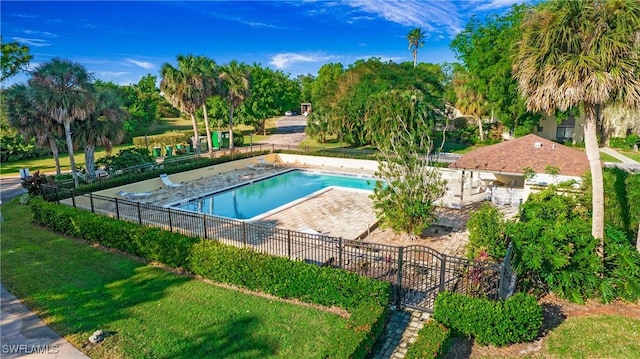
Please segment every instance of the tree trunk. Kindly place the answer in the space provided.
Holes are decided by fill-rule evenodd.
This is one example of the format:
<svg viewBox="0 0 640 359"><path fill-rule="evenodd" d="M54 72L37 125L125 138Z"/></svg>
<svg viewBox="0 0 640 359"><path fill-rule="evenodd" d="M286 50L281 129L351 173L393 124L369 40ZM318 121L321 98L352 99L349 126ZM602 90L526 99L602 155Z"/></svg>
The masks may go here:
<svg viewBox="0 0 640 359"><path fill-rule="evenodd" d="M234 146L233 139L233 118L234 108L232 104L230 108L229 119L229 144L230 152L233 153Z"/></svg>
<svg viewBox="0 0 640 359"><path fill-rule="evenodd" d="M194 113L190 113L189 115L190 115L192 121L192 125L194 133L194 149L196 154L200 154L199 141L199 135L197 123L196 118Z"/></svg>
<svg viewBox="0 0 640 359"><path fill-rule="evenodd" d="M74 185L76 189L79 187L78 177L77 174L75 161L74 154L72 138L71 139L70 121L64 121L63 124L65 132L65 136L68 150L69 157L73 180L74 180Z"/></svg>
<svg viewBox="0 0 640 359"><path fill-rule="evenodd" d="M59 152L55 139L52 135L48 135L47 137L49 142L50 147L52 152L55 164L56 170L56 175L61 175L60 161L59 156Z"/></svg>
<svg viewBox="0 0 640 359"><path fill-rule="evenodd" d="M213 153L212 140L211 136L211 132L209 124L206 103L203 104L203 109L205 125L207 139L208 149L208 153L211 154Z"/></svg>
<svg viewBox="0 0 640 359"><path fill-rule="evenodd" d="M589 103L585 103L585 121L584 130L586 154L589 161L592 180L592 235L596 238L600 240L600 246L597 253L602 257L604 254L604 204L603 181L603 173L600 158L599 148L597 140L597 113L596 105Z"/></svg>
<svg viewBox="0 0 640 359"><path fill-rule="evenodd" d="M483 128L482 119L479 115L478 120L479 133L480 141L484 141L484 135Z"/></svg>
<svg viewBox="0 0 640 359"><path fill-rule="evenodd" d="M449 121L445 120L445 125L443 130L443 134L442 141L441 145L439 149L439 152L442 152L443 149L446 141L446 131L448 127L448 122Z"/></svg>
<svg viewBox="0 0 640 359"><path fill-rule="evenodd" d="M87 178L91 179L95 179L96 175L95 174L95 145L91 144L87 144L84 149L85 151L84 155L85 157L85 163Z"/></svg>

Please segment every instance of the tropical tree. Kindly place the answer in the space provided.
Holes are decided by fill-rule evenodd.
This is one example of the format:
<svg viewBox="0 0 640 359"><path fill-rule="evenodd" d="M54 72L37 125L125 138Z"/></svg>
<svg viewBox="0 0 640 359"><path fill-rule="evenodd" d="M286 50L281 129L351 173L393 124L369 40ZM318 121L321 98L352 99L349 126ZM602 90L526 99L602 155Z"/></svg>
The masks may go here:
<svg viewBox="0 0 640 359"><path fill-rule="evenodd" d="M34 94L34 102L37 108L64 126L65 136L69 155L72 174L76 188L78 184L78 179L75 162L73 144L71 133L71 124L76 121L83 121L94 111L95 103L91 82L92 78L83 65L64 59L55 58L40 65L35 69L29 82Z"/></svg>
<svg viewBox="0 0 640 359"><path fill-rule="evenodd" d="M129 117L129 113L121 107L121 101L117 93L107 86L96 86L96 107L86 120L79 123L78 124L73 134L74 141L84 147L85 167L87 178L91 179L95 178L95 149L97 145L104 146L108 154L110 153L114 142L121 142L124 137L125 133L123 126L124 121Z"/></svg>
<svg viewBox="0 0 640 359"><path fill-rule="evenodd" d="M474 87L473 75L466 71L461 67L457 67L454 73L453 85L456 96L456 108L461 111L464 116L471 117L476 120L478 126L480 142L484 140L483 122L482 117L486 111L487 101L479 90Z"/></svg>
<svg viewBox="0 0 640 359"><path fill-rule="evenodd" d="M235 109L243 103L251 94L251 71L250 67L243 63L239 63L234 60L225 66L221 72L220 77L221 82L218 94L224 98L229 107L229 143L230 149L232 152L234 147L233 138L233 119Z"/></svg>
<svg viewBox="0 0 640 359"><path fill-rule="evenodd" d="M423 231L433 224L436 219L435 212L435 201L444 195L446 183L441 177L440 171L429 164L429 154L432 148L430 135L434 119L439 113L438 109L426 101L423 92L416 90L391 90L374 96L367 111L367 117L373 122L379 123L386 122L391 123L395 130L380 138L376 142L381 154L377 174L385 183L377 183L372 197L377 215L383 225L391 227L395 232L402 232L413 238L422 236Z"/></svg>
<svg viewBox="0 0 640 359"><path fill-rule="evenodd" d="M1 51L0 67L1 71L0 82L3 82L7 79L23 71L25 71L30 61L33 57L30 53L29 47L21 45L17 42L3 43L0 35Z"/></svg>
<svg viewBox="0 0 640 359"><path fill-rule="evenodd" d="M407 34L407 39L409 43L408 50L411 50L412 52L414 67L418 66L417 65L417 57L418 49L424 46L425 42L426 35L421 28L414 28Z"/></svg>
<svg viewBox="0 0 640 359"><path fill-rule="evenodd" d="M197 121L195 114L197 109L206 105L206 100L211 94L212 88L210 74L211 66L215 66L214 62L202 56L184 55L177 55L178 68L176 68L168 63L163 64L161 69L162 79L160 84L160 88L169 102L181 111L190 116L194 133L195 145L198 141L199 135ZM212 151L211 135L207 121L205 120L207 131L207 139L209 151ZM199 147L196 145L196 152L199 152Z"/></svg>
<svg viewBox="0 0 640 359"><path fill-rule="evenodd" d="M640 2L633 0L597 0L573 1L553 0L539 5L524 19L522 27L523 36L518 45L513 71L529 110L552 113L556 110L565 111L571 108L582 107L585 115L584 131L586 152L590 165L592 180L592 235L602 241L599 252L603 255L604 221L603 177L597 138L599 124L604 107L612 103L618 103L630 108L640 108L640 22Z"/></svg>
<svg viewBox="0 0 640 359"><path fill-rule="evenodd" d="M31 87L21 84L10 86L3 95L5 104L7 105L7 117L9 125L18 130L18 132L27 138L35 137L37 146L49 146L54 159L57 175L61 174L59 155L59 150L57 144L57 138L63 131L62 127L49 116L38 109L33 102Z"/></svg>

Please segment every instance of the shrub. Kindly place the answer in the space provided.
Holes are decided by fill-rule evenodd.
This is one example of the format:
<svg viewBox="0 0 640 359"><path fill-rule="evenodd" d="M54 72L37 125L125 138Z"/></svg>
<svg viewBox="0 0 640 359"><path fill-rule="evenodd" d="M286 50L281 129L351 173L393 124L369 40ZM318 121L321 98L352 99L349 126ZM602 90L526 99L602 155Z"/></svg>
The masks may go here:
<svg viewBox="0 0 640 359"><path fill-rule="evenodd" d="M623 232L615 228L608 226L605 231L605 277L601 286L601 298L603 302L611 302L617 298L621 298L630 302L636 303L640 298L640 254L637 250L627 238Z"/></svg>
<svg viewBox="0 0 640 359"><path fill-rule="evenodd" d="M30 202L35 222L57 231L74 237L99 243L107 247L127 252L154 261L158 261L174 267L182 267L186 265L192 245L198 240L180 234L164 231L156 228L140 226L136 224L94 214L73 208L46 202L40 198L36 198Z"/></svg>
<svg viewBox="0 0 640 359"><path fill-rule="evenodd" d="M508 236L512 241L514 254L513 264L522 285L527 289L536 289L544 292L551 291L563 298L580 303L596 294L600 283L600 276L603 270L602 263L596 252L599 242L591 234L590 216L586 208L570 195L555 194L554 187L531 196L528 201L522 205L519 222L509 224L507 230Z"/></svg>
<svg viewBox="0 0 640 359"><path fill-rule="evenodd" d="M448 292L438 294L434 306L433 318L455 333L474 338L481 345L489 344L499 346L530 341L537 337L543 321L543 313L542 308L537 302L534 296L523 293L518 293L503 301L494 301Z"/></svg>
<svg viewBox="0 0 640 359"><path fill-rule="evenodd" d="M450 331L443 325L434 320L429 320L418 333L418 339L410 345L405 357L408 359L419 359L438 358L448 351L450 343Z"/></svg>
<svg viewBox="0 0 640 359"><path fill-rule="evenodd" d="M469 230L469 241L466 247L468 259L475 259L479 257L482 252L486 252L493 260L501 260L506 254L506 250L508 245L505 236L506 225L504 221L504 217L498 209L488 203L484 203L477 211L471 214L467 223L467 227Z"/></svg>
<svg viewBox="0 0 640 359"><path fill-rule="evenodd" d="M49 176L43 173L40 173L40 171L36 171L36 172L29 176L28 176L22 180L21 186L26 189L29 194L33 196L38 196L42 195L42 185L47 184L53 184L54 180L53 176Z"/></svg>

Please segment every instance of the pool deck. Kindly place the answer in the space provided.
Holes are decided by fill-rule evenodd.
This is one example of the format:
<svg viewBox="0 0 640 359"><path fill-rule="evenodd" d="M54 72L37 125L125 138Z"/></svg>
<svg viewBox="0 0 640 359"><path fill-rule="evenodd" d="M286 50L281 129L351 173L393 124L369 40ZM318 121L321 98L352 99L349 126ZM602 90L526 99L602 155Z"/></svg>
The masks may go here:
<svg viewBox="0 0 640 359"><path fill-rule="evenodd" d="M484 200L484 193L467 194L463 204L454 208L440 207L436 210L438 218L437 226L428 233L426 238L412 240L395 233L388 229L379 228L370 194L364 191L334 188L304 199L295 205L267 215L254 221L254 223L275 228L297 230L303 227L308 227L333 237L341 237L347 239L363 239L368 242L393 245L401 245L418 244L428 246L442 253L453 255L462 255L469 236L465 226L469 216ZM375 172L370 169L308 165L280 163L280 166L266 166L262 168L251 168L243 167L224 172L214 173L206 168L192 174L183 181L180 174L170 175L173 181L183 185L175 188L164 186L149 191L150 195L135 201L162 207L185 202L193 198L201 197L214 192L267 177L293 169L302 169L373 176ZM460 187L460 183L450 179L449 192Z"/></svg>

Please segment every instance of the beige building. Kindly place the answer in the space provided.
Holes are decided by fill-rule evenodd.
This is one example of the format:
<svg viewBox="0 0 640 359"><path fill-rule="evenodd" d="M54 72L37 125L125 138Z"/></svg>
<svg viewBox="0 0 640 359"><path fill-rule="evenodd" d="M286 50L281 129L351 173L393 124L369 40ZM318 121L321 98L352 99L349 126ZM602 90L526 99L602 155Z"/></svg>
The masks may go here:
<svg viewBox="0 0 640 359"><path fill-rule="evenodd" d="M535 133L539 136L561 143L577 143L584 142L584 113L577 116L570 115L565 121L558 122L555 115L546 116L541 120ZM601 131L605 139L613 137L626 137L627 135L634 134L640 135L640 110L630 110L613 107L607 107L604 112Z"/></svg>

